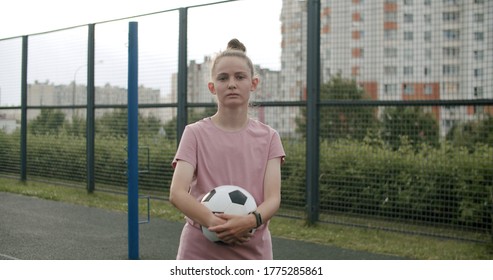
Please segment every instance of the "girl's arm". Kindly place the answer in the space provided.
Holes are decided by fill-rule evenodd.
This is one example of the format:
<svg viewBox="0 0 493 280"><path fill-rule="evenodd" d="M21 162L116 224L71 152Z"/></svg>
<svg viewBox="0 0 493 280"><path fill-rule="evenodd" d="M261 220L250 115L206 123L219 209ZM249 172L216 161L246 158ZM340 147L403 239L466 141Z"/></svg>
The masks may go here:
<svg viewBox="0 0 493 280"><path fill-rule="evenodd" d="M268 161L264 181L264 202L258 206L256 211L261 215L263 224L272 218L280 207L281 197L281 172L280 168L281 164L281 158L275 158ZM228 215L222 214L217 216L228 220L226 223L209 228L209 230L216 232L219 238L228 243L242 243L248 241L251 236L250 230L256 227L257 223L256 217L253 214L244 216Z"/></svg>
<svg viewBox="0 0 493 280"><path fill-rule="evenodd" d="M189 194L189 188L194 175L194 167L186 161L179 160L176 164L171 184L170 190L169 201L177 208L189 218L203 226L208 227L218 225L224 223L225 221L215 215L206 207Z"/></svg>
<svg viewBox="0 0 493 280"><path fill-rule="evenodd" d="M267 166L266 173L264 179L264 202L257 207L257 211L261 216L264 223L271 219L275 214L280 207L281 199L281 158L275 158L268 161Z"/></svg>

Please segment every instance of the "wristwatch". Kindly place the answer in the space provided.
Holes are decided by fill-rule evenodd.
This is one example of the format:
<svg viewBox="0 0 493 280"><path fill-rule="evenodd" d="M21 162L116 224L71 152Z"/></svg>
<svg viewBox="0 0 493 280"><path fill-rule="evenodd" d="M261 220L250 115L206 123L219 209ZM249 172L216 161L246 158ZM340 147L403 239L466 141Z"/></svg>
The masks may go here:
<svg viewBox="0 0 493 280"><path fill-rule="evenodd" d="M261 214L256 211L251 212L249 213L252 214L255 216L256 220L256 227L254 228L257 228L261 226L263 224Z"/></svg>

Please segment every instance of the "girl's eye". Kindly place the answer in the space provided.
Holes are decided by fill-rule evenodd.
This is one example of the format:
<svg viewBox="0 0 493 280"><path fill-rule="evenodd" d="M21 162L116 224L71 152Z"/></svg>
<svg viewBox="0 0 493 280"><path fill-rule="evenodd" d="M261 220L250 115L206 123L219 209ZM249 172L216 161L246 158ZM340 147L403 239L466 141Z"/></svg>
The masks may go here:
<svg viewBox="0 0 493 280"><path fill-rule="evenodd" d="M238 75L236 78L236 79L241 80L245 78L246 77L242 75Z"/></svg>

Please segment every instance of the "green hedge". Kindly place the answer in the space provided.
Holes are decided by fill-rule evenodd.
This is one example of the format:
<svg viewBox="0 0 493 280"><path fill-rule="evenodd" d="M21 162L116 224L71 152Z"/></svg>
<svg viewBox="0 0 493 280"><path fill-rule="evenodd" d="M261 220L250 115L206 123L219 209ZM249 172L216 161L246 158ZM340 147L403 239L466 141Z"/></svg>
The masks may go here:
<svg viewBox="0 0 493 280"><path fill-rule="evenodd" d="M491 224L493 192L493 148L478 144L472 152L445 144L438 148L423 146L418 151L409 145L401 145L400 150L394 150L382 144L364 141L343 140L335 142L322 142L320 148L320 206L322 212L358 214L477 227L484 227ZM66 135L35 135L28 134L28 176L44 177L56 180L84 183L86 179L86 138ZM96 188L106 186L126 189L125 163L127 142L125 138L112 137L96 138L95 166ZM176 150L176 141L164 138L141 138L138 145L149 148L149 173L142 173L139 179L141 189L158 191L167 195L173 171L170 164ZM290 141L284 140L284 146L288 157L282 168L282 189L283 207L294 207L303 210L305 203L305 142L296 140ZM16 174L19 170L19 134L6 135L0 132L0 174ZM145 149L141 149L140 169L147 168Z"/></svg>
<svg viewBox="0 0 493 280"><path fill-rule="evenodd" d="M411 145L403 145L400 149L395 151L385 146L347 140L332 143L322 142L320 149L320 178L319 182L321 211L340 213L376 216L406 220L414 220L438 223L460 225L490 229L492 212L493 190L493 148L478 144L474 152L445 145L438 149L423 145L417 153ZM288 204L294 201L304 200L305 186L301 184L292 185L292 182L299 182L298 178L305 178L304 158L299 149L293 149L292 145L287 144L287 161L284 166L283 189L283 203Z"/></svg>

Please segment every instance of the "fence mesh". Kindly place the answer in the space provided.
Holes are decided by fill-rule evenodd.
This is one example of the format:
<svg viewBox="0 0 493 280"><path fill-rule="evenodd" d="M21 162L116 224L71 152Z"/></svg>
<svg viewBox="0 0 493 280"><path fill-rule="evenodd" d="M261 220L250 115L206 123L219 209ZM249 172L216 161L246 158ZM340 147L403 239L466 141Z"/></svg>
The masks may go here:
<svg viewBox="0 0 493 280"><path fill-rule="evenodd" d="M493 58L493 3L489 1L414 1L402 0L350 1L322 0L320 4L320 94L318 128L319 148L318 208L320 221L484 241L491 239L493 208ZM251 116L274 127L281 135L287 158L282 168L282 205L279 215L304 218L307 210L306 162L308 157L306 144L307 54L307 1L281 0L270 1L246 0L187 8L188 53L187 114L189 123L215 113L214 100L206 86L210 76L210 62L232 37L239 38L246 46L261 82L252 99ZM128 19L95 24L94 74L95 88L95 188L126 191L128 21L139 21L139 180L141 192L167 198L172 174L171 162L177 147L178 45L180 14L176 9ZM21 104L22 38L0 39L0 176L17 176L21 171L22 136L21 123L23 108L27 111L26 173L29 179L40 179L83 186L87 183L87 82L88 26L27 36L27 103ZM251 6L257 6L255 14L240 11L248 11Z"/></svg>

